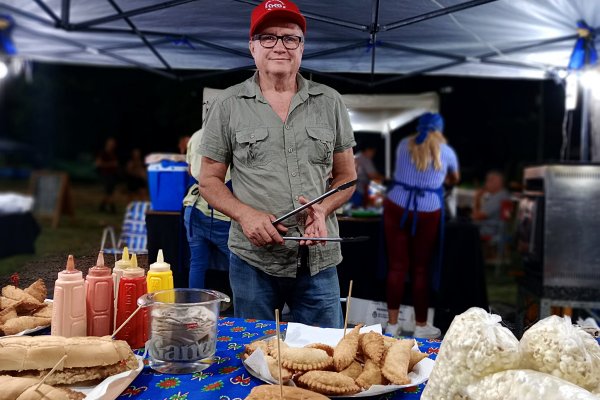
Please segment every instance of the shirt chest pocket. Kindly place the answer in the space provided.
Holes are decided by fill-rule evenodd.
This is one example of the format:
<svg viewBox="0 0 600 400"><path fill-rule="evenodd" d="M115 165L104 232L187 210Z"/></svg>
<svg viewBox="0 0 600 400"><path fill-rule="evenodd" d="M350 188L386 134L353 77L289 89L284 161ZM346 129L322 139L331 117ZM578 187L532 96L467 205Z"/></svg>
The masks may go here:
<svg viewBox="0 0 600 400"><path fill-rule="evenodd" d="M269 134L267 128L248 128L246 129L242 129L235 132L236 144L233 153L235 161L239 162L246 166L253 167L268 165L272 158L270 156L272 151L268 139Z"/></svg>
<svg viewBox="0 0 600 400"><path fill-rule="evenodd" d="M307 127L306 129L309 137L308 150L308 158L311 163L316 164L324 164L328 165L332 163L334 143L334 136L331 129L323 127Z"/></svg>

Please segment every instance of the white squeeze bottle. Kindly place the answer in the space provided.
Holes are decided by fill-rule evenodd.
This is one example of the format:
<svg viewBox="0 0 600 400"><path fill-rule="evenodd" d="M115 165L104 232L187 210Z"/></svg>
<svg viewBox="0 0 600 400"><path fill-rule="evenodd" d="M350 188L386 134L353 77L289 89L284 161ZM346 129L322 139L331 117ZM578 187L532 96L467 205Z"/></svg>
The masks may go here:
<svg viewBox="0 0 600 400"><path fill-rule="evenodd" d="M53 309L51 327L51 335L55 335L67 337L82 336L86 336L86 296L84 279L81 271L75 269L75 265L73 255L69 255L67 260L66 269L58 273L58 278L55 283L53 302Z"/></svg>

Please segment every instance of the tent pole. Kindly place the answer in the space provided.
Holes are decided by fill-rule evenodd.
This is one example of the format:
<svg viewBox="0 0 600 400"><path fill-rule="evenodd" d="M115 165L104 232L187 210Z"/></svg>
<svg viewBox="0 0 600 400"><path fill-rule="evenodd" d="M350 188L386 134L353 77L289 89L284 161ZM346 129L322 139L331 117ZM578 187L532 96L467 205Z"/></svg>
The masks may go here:
<svg viewBox="0 0 600 400"><path fill-rule="evenodd" d="M68 27L70 23L70 0L62 0L61 5L61 25L64 27Z"/></svg>
<svg viewBox="0 0 600 400"><path fill-rule="evenodd" d="M143 43L155 56L163 65L168 71L172 69L168 62L164 58L153 45L148 40L137 28L130 18L124 17L123 19L136 35L141 39ZM122 9L118 6L114 0L108 0L112 7L121 15L123 14ZM62 0L67 2L70 0Z"/></svg>
<svg viewBox="0 0 600 400"><path fill-rule="evenodd" d="M129 17L144 14L168 8L198 0L172 0L166 2L160 3L150 6L138 8L120 14L112 15L90 20L75 24L70 25L70 30L77 30L95 25L99 25Z"/></svg>
<svg viewBox="0 0 600 400"><path fill-rule="evenodd" d="M581 111L580 144L580 162L590 162L590 137L589 132L590 112L590 88L583 85L581 85L582 91Z"/></svg>
<svg viewBox="0 0 600 400"><path fill-rule="evenodd" d="M43 11L55 21L56 25L59 25L61 22L57 15L54 12L49 6L42 1L44 0L34 0L35 2Z"/></svg>
<svg viewBox="0 0 600 400"><path fill-rule="evenodd" d="M496 1L498 0L472 0L459 4L419 15L401 20L397 22L382 26L382 31L387 31L434 18L471 8L492 2Z"/></svg>
<svg viewBox="0 0 600 400"><path fill-rule="evenodd" d="M386 179L391 179L391 160L392 156L391 141L391 133L389 129L389 128L383 133L385 137L385 175Z"/></svg>

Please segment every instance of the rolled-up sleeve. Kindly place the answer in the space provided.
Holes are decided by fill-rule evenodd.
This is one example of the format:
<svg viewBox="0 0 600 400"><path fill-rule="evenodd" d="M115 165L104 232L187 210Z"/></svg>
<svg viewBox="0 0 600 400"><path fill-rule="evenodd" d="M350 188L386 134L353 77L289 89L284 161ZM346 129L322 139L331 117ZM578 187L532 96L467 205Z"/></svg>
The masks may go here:
<svg viewBox="0 0 600 400"><path fill-rule="evenodd" d="M356 145L353 131L349 115L346 107L342 100L341 95L337 94L335 101L336 129L336 134L334 152L341 152Z"/></svg>
<svg viewBox="0 0 600 400"><path fill-rule="evenodd" d="M204 133L200 142L199 151L201 155L225 164L230 164L232 157L232 146L229 133L229 114L228 109L222 100L216 100L209 110L204 128Z"/></svg>

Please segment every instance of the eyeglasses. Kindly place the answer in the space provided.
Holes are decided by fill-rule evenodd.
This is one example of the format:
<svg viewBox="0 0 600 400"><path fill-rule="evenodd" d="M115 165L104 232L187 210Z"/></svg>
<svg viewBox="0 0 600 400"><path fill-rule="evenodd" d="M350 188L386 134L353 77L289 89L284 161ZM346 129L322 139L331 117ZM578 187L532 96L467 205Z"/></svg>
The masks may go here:
<svg viewBox="0 0 600 400"><path fill-rule="evenodd" d="M269 34L257 34L252 37L253 40L258 40L263 48L274 48L280 39L285 48L289 50L293 50L298 48L303 41L303 37L294 35L283 35L281 36Z"/></svg>

